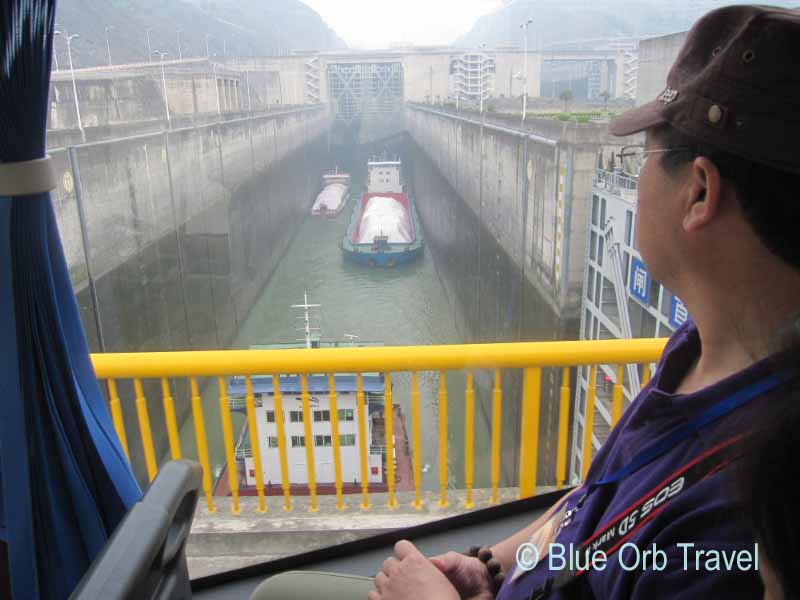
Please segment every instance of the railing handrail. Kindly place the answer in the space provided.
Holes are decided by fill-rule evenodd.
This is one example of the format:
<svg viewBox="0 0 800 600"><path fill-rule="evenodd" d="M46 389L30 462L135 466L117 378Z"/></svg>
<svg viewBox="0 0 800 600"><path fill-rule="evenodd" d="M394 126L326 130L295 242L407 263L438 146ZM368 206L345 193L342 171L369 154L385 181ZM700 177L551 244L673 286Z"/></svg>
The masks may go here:
<svg viewBox="0 0 800 600"><path fill-rule="evenodd" d="M645 363L658 361L667 339L645 339L503 343L355 348L284 349L272 350L227 350L91 354L96 376L100 379L129 378L155 378L184 376L263 375L288 372L302 374L322 373L439 370L496 368L557 367L599 364Z"/></svg>

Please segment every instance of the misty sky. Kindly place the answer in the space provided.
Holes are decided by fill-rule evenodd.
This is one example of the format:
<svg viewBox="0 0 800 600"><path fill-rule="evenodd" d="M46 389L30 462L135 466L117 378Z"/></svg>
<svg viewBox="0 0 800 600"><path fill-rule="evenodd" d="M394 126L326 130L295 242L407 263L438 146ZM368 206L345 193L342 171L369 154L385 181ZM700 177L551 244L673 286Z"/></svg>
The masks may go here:
<svg viewBox="0 0 800 600"><path fill-rule="evenodd" d="M479 16L496 10L507 2L500 0L301 0L320 14L325 21L350 47L373 48L384 48L394 42L406 42L416 44L449 44L457 37L469 31Z"/></svg>

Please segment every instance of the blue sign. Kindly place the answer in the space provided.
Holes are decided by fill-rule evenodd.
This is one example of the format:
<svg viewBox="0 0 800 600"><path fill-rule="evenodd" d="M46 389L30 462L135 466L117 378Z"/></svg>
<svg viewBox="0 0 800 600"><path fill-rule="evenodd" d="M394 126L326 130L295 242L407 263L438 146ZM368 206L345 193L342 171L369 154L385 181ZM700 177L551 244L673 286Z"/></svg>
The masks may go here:
<svg viewBox="0 0 800 600"><path fill-rule="evenodd" d="M634 257L631 260L631 267L629 281L630 292L633 297L644 304L648 304L650 287L650 277L643 262Z"/></svg>
<svg viewBox="0 0 800 600"><path fill-rule="evenodd" d="M673 296L671 301L669 315L669 322L672 327L676 329L688 319L688 312L685 306L679 298L675 296Z"/></svg>

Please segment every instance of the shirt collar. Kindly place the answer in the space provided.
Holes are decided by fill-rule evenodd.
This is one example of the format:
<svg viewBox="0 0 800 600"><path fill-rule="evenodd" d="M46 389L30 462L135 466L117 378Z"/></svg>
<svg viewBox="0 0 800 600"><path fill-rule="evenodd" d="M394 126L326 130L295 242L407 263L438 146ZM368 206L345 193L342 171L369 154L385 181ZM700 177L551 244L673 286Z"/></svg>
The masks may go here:
<svg viewBox="0 0 800 600"><path fill-rule="evenodd" d="M653 377L651 392L662 399L673 410L679 413L688 420L697 416L721 400L752 384L774 372L776 367L776 356L771 356L761 360L744 369L692 393L680 394L673 392L700 355L701 343L696 325L688 320L671 338L659 367Z"/></svg>

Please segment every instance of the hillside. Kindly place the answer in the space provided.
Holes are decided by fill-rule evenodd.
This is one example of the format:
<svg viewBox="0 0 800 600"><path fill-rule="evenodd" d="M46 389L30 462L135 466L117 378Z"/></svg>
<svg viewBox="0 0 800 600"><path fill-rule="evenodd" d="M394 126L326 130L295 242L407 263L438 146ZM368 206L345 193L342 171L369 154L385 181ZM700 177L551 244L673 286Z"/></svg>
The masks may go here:
<svg viewBox="0 0 800 600"><path fill-rule="evenodd" d="M730 4L745 3L732 0L683 0L679 1L647 0L513 0L503 8L478 20L470 31L455 42L456 46L475 47L484 42L492 46L522 46L522 35L519 25L528 18L532 18L529 42L534 48L540 41L545 47L578 40L590 40L600 38L631 37L649 37L687 30L697 18L709 10ZM798 5L798 0L787 1L771 0L770 4L790 7Z"/></svg>
<svg viewBox="0 0 800 600"><path fill-rule="evenodd" d="M146 30L150 28L151 49L169 53L169 58L178 58L178 32L180 28L181 51L184 58L206 56L206 35L210 35L208 52L212 55L265 55L280 51L337 48L345 47L344 42L328 27L317 13L297 0L60 0L57 11L57 29L80 35L71 43L75 67L108 64L105 26L112 26L109 37L112 63L147 61L148 50ZM63 68L67 65L66 45L63 39L56 39L59 65Z"/></svg>

